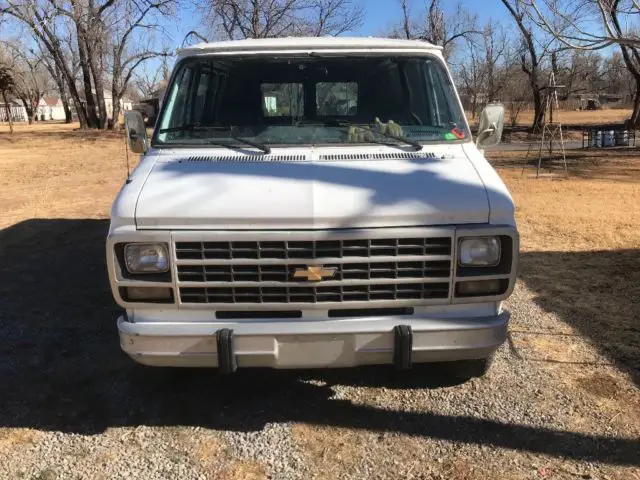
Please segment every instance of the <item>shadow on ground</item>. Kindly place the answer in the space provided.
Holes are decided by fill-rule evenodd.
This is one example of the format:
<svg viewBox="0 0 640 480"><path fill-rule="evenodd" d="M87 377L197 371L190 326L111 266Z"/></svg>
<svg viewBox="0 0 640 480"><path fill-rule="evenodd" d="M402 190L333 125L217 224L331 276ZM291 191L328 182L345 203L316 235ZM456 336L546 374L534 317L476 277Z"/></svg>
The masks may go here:
<svg viewBox="0 0 640 480"><path fill-rule="evenodd" d="M616 366L630 375L636 385L640 386L640 249L578 252L529 252L521 254L519 272L520 278L536 295L534 301L547 311L556 313L564 322L573 327L593 344Z"/></svg>
<svg viewBox="0 0 640 480"><path fill-rule="evenodd" d="M13 135L8 131L0 131L0 145L5 141L11 143L24 142L30 139L38 141L73 140L74 142L83 141L94 142L98 140L105 139L122 138L122 133L118 131L93 129L81 130L79 128L71 129L67 126L63 124L46 124L41 126L32 125L33 130L29 130L17 129Z"/></svg>
<svg viewBox="0 0 640 480"><path fill-rule="evenodd" d="M261 429L268 422L301 422L391 432L500 447L618 465L640 465L640 441L553 430L472 417L456 417L430 413L387 410L357 405L333 397L332 384L387 385L396 388L445 388L450 386L430 368L402 377L385 368L324 372L242 371L232 377L220 377L212 370L155 369L138 366L120 352L114 320L118 312L111 298L104 263L104 240L108 222L101 220L30 220L0 231L0 376L2 383L0 402L0 427L22 427L88 434L99 433L110 427L148 425L196 425L210 428L247 431Z"/></svg>

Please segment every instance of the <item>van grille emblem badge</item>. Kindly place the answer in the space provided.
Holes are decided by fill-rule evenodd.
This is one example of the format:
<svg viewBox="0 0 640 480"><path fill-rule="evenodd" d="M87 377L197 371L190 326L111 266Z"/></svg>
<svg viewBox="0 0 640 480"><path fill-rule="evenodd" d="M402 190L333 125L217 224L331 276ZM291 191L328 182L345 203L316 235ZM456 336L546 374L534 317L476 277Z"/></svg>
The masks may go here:
<svg viewBox="0 0 640 480"><path fill-rule="evenodd" d="M337 271L337 267L325 267L321 265L319 266L308 266L305 268L297 268L293 274L293 278L298 279L304 279L308 281L319 281L332 278L334 277Z"/></svg>

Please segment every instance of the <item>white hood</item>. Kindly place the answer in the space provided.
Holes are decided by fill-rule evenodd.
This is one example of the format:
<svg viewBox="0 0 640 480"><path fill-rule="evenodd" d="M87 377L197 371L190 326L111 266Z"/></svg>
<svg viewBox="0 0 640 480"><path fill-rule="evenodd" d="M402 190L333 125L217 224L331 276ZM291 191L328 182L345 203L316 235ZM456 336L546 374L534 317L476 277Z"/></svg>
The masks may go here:
<svg viewBox="0 0 640 480"><path fill-rule="evenodd" d="M315 154L305 157L266 161L259 156L229 155L229 150L165 151L156 154L157 159L138 197L135 215L137 227L141 229L201 229L230 230L255 229L326 229L488 223L490 211L487 193L480 176L459 145L431 155L422 152L417 158L396 158L410 155L393 148L379 148L373 158L344 160L331 154L351 151L362 155L362 149L323 149L322 155ZM273 152L271 158L292 153L289 149ZM388 160L381 155L397 157Z"/></svg>

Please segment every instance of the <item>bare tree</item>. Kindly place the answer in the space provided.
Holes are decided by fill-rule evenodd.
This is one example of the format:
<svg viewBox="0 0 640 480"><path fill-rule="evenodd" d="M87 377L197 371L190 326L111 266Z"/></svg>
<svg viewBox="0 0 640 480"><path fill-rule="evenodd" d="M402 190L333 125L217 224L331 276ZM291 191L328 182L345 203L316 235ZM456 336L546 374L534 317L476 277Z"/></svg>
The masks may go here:
<svg viewBox="0 0 640 480"><path fill-rule="evenodd" d="M148 59L161 53L151 50L150 33L157 25L148 21L152 14L159 12L169 12L168 7L174 0L0 0L0 14L5 13L29 28L34 36L53 61L57 72L64 80L69 94L77 111L81 127L107 128L108 116L118 112L107 112L105 97L105 86L110 82L114 106L119 107L119 101L137 67ZM75 65L79 68L81 91L78 87ZM67 37L72 40L71 56L66 41ZM73 61L76 54L78 62ZM142 30L146 33L138 35Z"/></svg>
<svg viewBox="0 0 640 480"><path fill-rule="evenodd" d="M65 115L65 123L71 123L73 119L72 112L70 106L70 102L67 91L68 91L64 76L57 64L46 52L40 51L40 57L43 64L49 73L57 88L60 100L62 104Z"/></svg>
<svg viewBox="0 0 640 480"><path fill-rule="evenodd" d="M13 18L28 28L48 53L64 78L71 98L77 113L81 128L95 126L95 109L92 117L82 98L76 84L76 77L72 62L65 47L65 34L71 32L68 18L61 15L59 9L59 2L55 0L0 0L0 12ZM89 80L89 97L93 98L91 94L90 76ZM87 59L79 57L80 62Z"/></svg>
<svg viewBox="0 0 640 480"><path fill-rule="evenodd" d="M461 90L465 93L469 100L467 107L471 109L472 117L475 118L481 104L497 101L504 86L505 74L504 64L507 42L504 30L490 19L483 28L481 35L475 35L465 42L465 51L458 69L458 76L462 85Z"/></svg>
<svg viewBox="0 0 640 480"><path fill-rule="evenodd" d="M543 91L545 86L542 76L542 62L550 53L553 42L553 37L547 38L538 30L534 30L535 26L528 19L525 0L501 0L516 24L521 34L520 63L522 71L527 75L532 93L534 108L533 130L537 130L544 121Z"/></svg>
<svg viewBox="0 0 640 480"><path fill-rule="evenodd" d="M22 103L25 109L29 124L32 124L38 112L38 107L48 87L48 74L44 66L41 58L36 55L34 51L30 50L22 44L13 42L2 42L1 45L7 49L11 63L10 67L13 73L14 84L13 93Z"/></svg>
<svg viewBox="0 0 640 480"><path fill-rule="evenodd" d="M167 50L156 50L150 34L155 31L162 33L157 19L161 16L168 16L172 14L175 0L156 0L152 2L120 2L111 14L109 27L110 49L109 61L111 65L112 121L113 128L117 128L121 105L121 100L129 87L135 71L149 59L168 55Z"/></svg>
<svg viewBox="0 0 640 480"><path fill-rule="evenodd" d="M637 20L640 15L640 2L636 0L548 0L527 0L529 16L543 29L568 48L583 50L597 50L613 45L618 45L627 69L634 79L636 87L634 97L633 112L628 122L635 127L640 127L640 39ZM628 24L632 25L636 28L623 28ZM545 9L540 8L539 3L544 5ZM600 25L599 29L593 25Z"/></svg>
<svg viewBox="0 0 640 480"><path fill-rule="evenodd" d="M505 62L502 71L504 82L502 90L502 96L507 112L509 123L513 128L517 126L520 115L532 101L532 94L527 75L521 68L521 60L517 51L507 51L505 54Z"/></svg>
<svg viewBox="0 0 640 480"><path fill-rule="evenodd" d="M160 80L161 70L153 68L150 72L147 68L143 68L137 72L133 81L134 84L142 98L150 98L156 91Z"/></svg>
<svg viewBox="0 0 640 480"><path fill-rule="evenodd" d="M0 92L2 95L3 103L4 101L5 112L9 125L10 129L10 133L13 134L13 123L10 109L7 97L7 93L10 93L13 89L15 84L11 70L8 65L0 62Z"/></svg>
<svg viewBox="0 0 640 480"><path fill-rule="evenodd" d="M490 19L484 26L482 34L482 40L483 62L486 73L486 84L487 102L492 102L497 100L504 83L504 71L500 72L498 68L501 61L503 61L506 55L507 43L507 37L504 29Z"/></svg>
<svg viewBox="0 0 640 480"><path fill-rule="evenodd" d="M464 107L470 109L473 118L475 119L478 109L480 96L484 96L486 83L487 73L482 62L481 55L478 46L473 42L469 42L467 49L465 61L461 65L459 74L462 85L462 90L468 98L468 104Z"/></svg>
<svg viewBox="0 0 640 480"><path fill-rule="evenodd" d="M417 39L426 41L443 47L443 53L446 59L451 55L457 40L471 40L472 36L481 33L477 27L477 18L464 8L461 3L456 4L455 10L450 14L446 14L441 5L440 0L429 0L426 5L426 10L416 15L410 10L409 0L400 0L400 6L402 13L402 26L394 28L391 35L411 39Z"/></svg>
<svg viewBox="0 0 640 480"><path fill-rule="evenodd" d="M364 11L359 1L355 0L198 0L215 30L221 30L224 37L231 39L254 38L269 38L287 36L311 36L338 35L359 27L364 20Z"/></svg>
<svg viewBox="0 0 640 480"><path fill-rule="evenodd" d="M640 1L636 0L527 0L530 17L541 27L553 35L566 46L572 49L592 50L602 49L612 45L619 45L634 48L640 48L640 37L637 31L620 29L621 17L625 17L632 25L640 14ZM594 25L600 24L602 28L594 30Z"/></svg>

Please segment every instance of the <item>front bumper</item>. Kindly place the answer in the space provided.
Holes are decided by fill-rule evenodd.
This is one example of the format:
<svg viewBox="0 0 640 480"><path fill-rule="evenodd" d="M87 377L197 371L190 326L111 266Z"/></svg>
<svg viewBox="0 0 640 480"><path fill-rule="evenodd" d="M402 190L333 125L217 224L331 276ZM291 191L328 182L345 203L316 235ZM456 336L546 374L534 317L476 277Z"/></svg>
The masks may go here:
<svg viewBox="0 0 640 480"><path fill-rule="evenodd" d="M165 366L218 367L218 346L215 333L222 329L233 329L235 358L239 367L304 368L327 368L394 363L394 327L407 324L412 329L411 362L416 363L449 361L484 358L489 356L505 341L509 316L507 311L494 316L453 319L410 317L359 318L334 320L214 322L200 323L155 322L131 323L124 315L117 320L122 349L137 362L148 365Z"/></svg>

